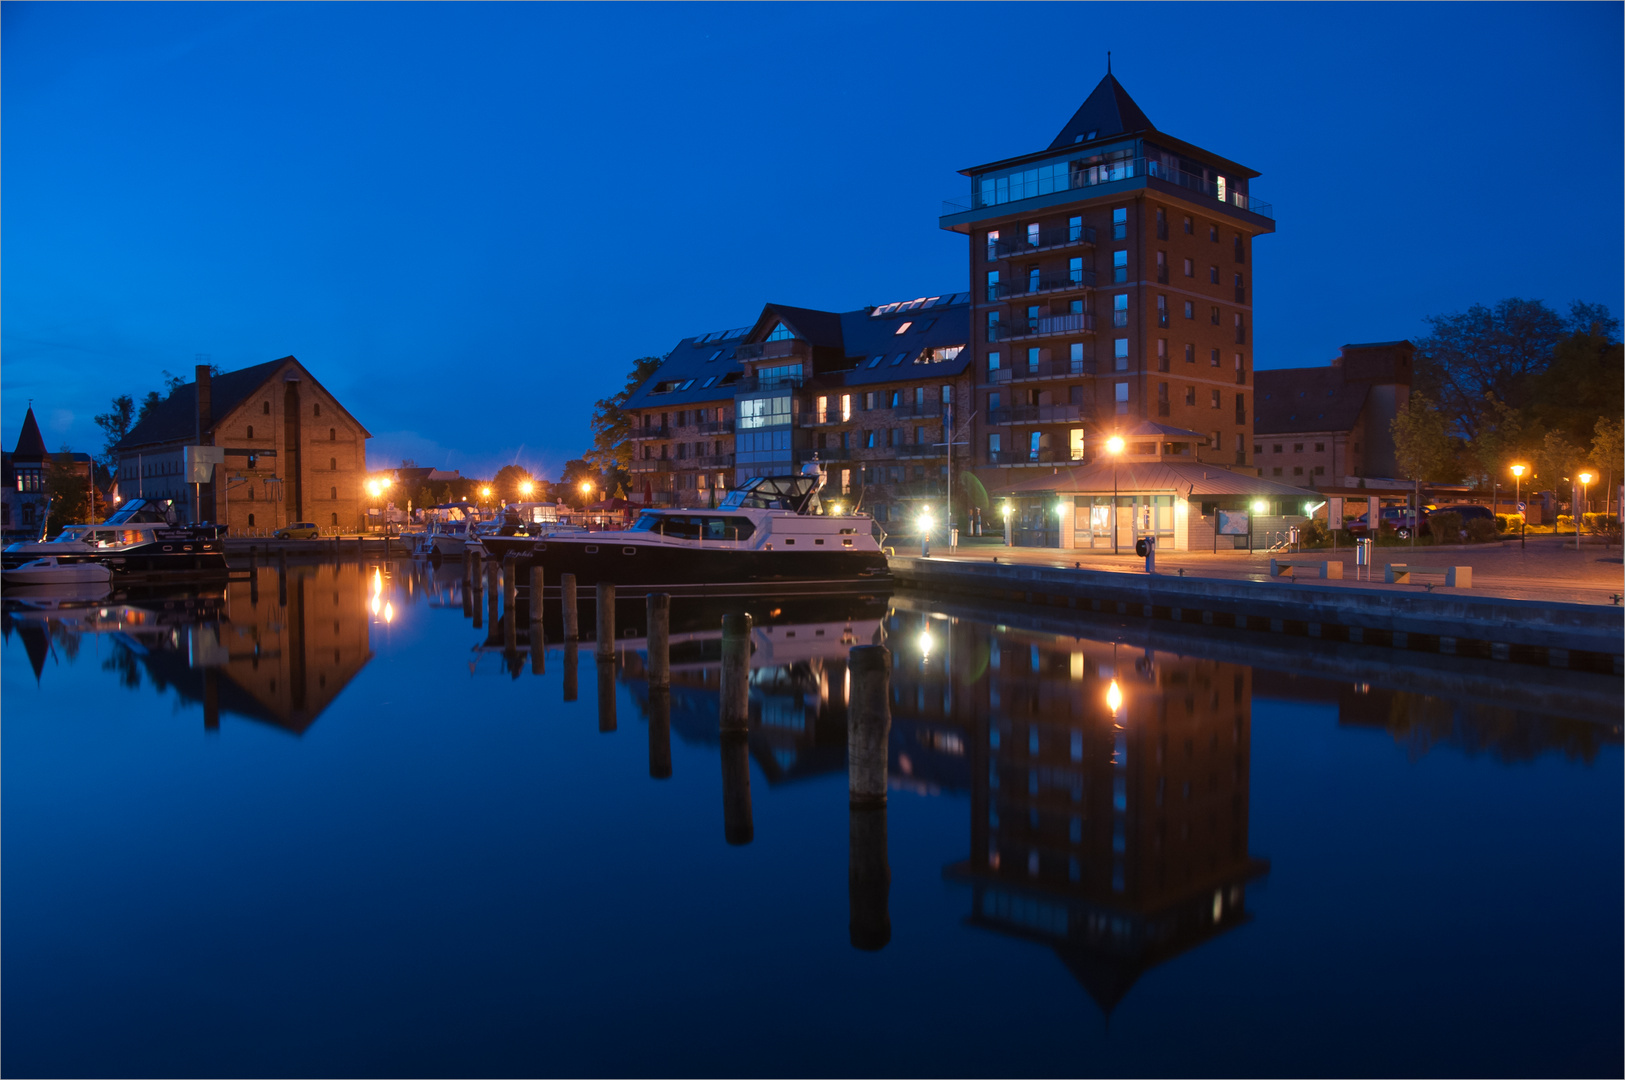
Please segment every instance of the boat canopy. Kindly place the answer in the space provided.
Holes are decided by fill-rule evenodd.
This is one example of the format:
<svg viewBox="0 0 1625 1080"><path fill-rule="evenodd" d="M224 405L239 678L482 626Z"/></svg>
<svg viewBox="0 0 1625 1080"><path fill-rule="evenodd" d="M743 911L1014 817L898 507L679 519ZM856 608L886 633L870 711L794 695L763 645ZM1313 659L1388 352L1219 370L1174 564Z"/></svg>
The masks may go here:
<svg viewBox="0 0 1625 1080"><path fill-rule="evenodd" d="M105 524L114 525L129 523L155 523L172 524L176 522L173 500L152 500L139 498L125 503L120 509L106 519Z"/></svg>
<svg viewBox="0 0 1625 1080"><path fill-rule="evenodd" d="M720 506L724 510L749 508L792 511L799 514L817 515L823 513L818 493L822 485L822 475L799 475L775 477L753 477L729 493Z"/></svg>

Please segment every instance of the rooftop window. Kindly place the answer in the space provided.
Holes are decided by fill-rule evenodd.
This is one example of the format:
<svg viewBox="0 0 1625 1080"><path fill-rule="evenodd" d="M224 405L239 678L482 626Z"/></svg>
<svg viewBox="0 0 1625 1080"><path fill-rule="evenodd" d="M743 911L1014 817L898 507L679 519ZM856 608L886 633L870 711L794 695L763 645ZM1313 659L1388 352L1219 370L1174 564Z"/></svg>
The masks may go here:
<svg viewBox="0 0 1625 1080"><path fill-rule="evenodd" d="M767 340L772 341L789 340L794 339L796 335L780 321L768 336Z"/></svg>
<svg viewBox="0 0 1625 1080"><path fill-rule="evenodd" d="M904 322L894 331L894 335L900 335L905 332L913 325L911 321Z"/></svg>

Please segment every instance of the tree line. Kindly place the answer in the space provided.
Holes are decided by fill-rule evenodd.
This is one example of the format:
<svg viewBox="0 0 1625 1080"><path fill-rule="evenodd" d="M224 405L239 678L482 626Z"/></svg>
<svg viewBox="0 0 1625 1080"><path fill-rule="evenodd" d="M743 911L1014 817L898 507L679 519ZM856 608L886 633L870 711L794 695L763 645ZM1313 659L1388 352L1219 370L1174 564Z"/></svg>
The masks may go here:
<svg viewBox="0 0 1625 1080"><path fill-rule="evenodd" d="M1574 302L1565 316L1539 300L1507 298L1491 306L1473 305L1463 312L1429 317L1430 333L1418 342L1412 391L1407 408L1392 422L1397 459L1407 479L1438 483L1469 483L1479 488L1512 486L1511 466L1525 464L1524 490L1568 491L1572 477L1584 468L1592 469L1608 493L1625 473L1625 351L1619 339L1620 324L1606 305Z"/></svg>

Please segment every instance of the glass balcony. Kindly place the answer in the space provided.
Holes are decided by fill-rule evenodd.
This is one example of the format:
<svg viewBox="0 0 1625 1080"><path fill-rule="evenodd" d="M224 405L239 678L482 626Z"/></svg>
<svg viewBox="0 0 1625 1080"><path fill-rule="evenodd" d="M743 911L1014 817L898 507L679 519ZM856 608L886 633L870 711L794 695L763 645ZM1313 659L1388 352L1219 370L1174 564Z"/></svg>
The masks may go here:
<svg viewBox="0 0 1625 1080"><path fill-rule="evenodd" d="M1096 374L1095 364L1091 361L1073 361L1061 360L1042 361L1036 366L1019 363L989 372L987 380L989 384L998 384L1034 380L1057 379L1092 376Z"/></svg>
<svg viewBox="0 0 1625 1080"><path fill-rule="evenodd" d="M781 340L742 345L736 348L734 356L738 362L785 358L811 359L811 347L808 342L797 339L781 339Z"/></svg>
<svg viewBox="0 0 1625 1080"><path fill-rule="evenodd" d="M1085 312L1040 318L1034 323L1024 326L1001 324L989 327L989 341L1003 341L1068 334L1093 333L1096 325L1094 314Z"/></svg>
<svg viewBox="0 0 1625 1080"><path fill-rule="evenodd" d="M1023 257L1053 249L1085 245L1094 245L1096 241L1096 231L1092 226L1067 226L1039 230L1035 239L1031 234L1025 233L1007 240L1002 239L994 242L988 246L988 260L995 261L1015 257Z"/></svg>
<svg viewBox="0 0 1625 1080"><path fill-rule="evenodd" d="M632 428L631 439L643 439L671 438L671 430L669 426L664 425L637 427Z"/></svg>
<svg viewBox="0 0 1625 1080"><path fill-rule="evenodd" d="M1134 158L1063 171L1064 163L1056 163L1001 177L980 177L981 184L971 195L943 201L940 215L947 217L1008 205L1018 211L1022 202L1059 192L1078 191L1084 199L1089 189L1141 178L1157 180L1254 214L1274 220L1272 204L1230 187L1224 191L1222 200L1217 185L1200 176L1164 167L1159 161Z"/></svg>
<svg viewBox="0 0 1625 1080"><path fill-rule="evenodd" d="M1098 275L1092 270L1084 270L1075 275L1070 271L1060 271L1040 275L1035 279L1030 275L1022 275L1013 280L989 284L986 288L988 302L995 302L1016 297L1083 290L1095 287Z"/></svg>
<svg viewBox="0 0 1625 1080"><path fill-rule="evenodd" d="M989 424L997 426L1016 424L1069 423L1078 423L1094 419L1095 411L1092 405L1063 403L1047 405L1020 405L997 408L989 411Z"/></svg>

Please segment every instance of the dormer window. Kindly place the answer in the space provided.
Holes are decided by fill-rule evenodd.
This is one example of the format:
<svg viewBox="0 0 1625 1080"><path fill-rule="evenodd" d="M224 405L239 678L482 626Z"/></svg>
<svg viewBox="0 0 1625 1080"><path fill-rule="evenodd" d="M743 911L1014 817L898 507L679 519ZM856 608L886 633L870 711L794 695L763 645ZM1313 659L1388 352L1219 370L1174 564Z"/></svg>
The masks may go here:
<svg viewBox="0 0 1625 1080"><path fill-rule="evenodd" d="M766 339L772 341L790 340L795 338L795 334L780 321Z"/></svg>

